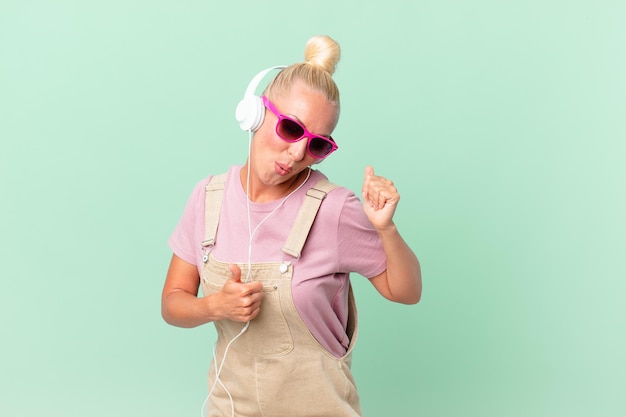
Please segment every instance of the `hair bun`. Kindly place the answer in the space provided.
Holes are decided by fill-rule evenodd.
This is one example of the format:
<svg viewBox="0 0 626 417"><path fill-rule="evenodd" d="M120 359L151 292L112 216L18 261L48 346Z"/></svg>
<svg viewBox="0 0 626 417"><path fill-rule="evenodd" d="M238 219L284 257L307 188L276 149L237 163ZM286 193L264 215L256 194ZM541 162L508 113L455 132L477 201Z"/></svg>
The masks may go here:
<svg viewBox="0 0 626 417"><path fill-rule="evenodd" d="M332 75L335 71L336 66L340 58L340 48L337 42L328 36L316 36L309 39L306 45L304 54L306 62L313 65L319 66L327 72Z"/></svg>

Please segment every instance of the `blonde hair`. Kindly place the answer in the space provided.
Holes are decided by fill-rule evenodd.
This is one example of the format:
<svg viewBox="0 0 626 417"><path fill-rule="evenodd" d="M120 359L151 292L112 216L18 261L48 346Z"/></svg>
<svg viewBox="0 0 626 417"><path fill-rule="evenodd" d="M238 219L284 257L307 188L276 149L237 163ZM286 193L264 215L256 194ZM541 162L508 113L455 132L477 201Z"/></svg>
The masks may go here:
<svg viewBox="0 0 626 417"><path fill-rule="evenodd" d="M304 57L306 61L293 64L282 70L268 86L266 90L266 95L273 97L282 95L289 91L293 84L297 81L301 81L312 90L317 91L323 94L327 100L339 107L339 91L332 77L340 58L340 48L338 43L328 36L316 36L309 39L305 47Z"/></svg>

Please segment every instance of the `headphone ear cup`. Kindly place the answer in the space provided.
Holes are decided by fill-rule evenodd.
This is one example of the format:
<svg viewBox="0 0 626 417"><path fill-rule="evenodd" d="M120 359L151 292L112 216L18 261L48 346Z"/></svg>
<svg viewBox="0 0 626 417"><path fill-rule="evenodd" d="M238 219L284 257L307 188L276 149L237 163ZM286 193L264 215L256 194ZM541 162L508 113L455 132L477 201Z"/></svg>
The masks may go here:
<svg viewBox="0 0 626 417"><path fill-rule="evenodd" d="M266 74L273 70L281 70L287 67L285 66L275 66L266 69L256 74L249 84L243 98L238 104L235 111L235 117L242 130L252 132L258 130L263 123L265 112L265 107L261 98L255 94L256 89L263 78Z"/></svg>
<svg viewBox="0 0 626 417"><path fill-rule="evenodd" d="M237 105L235 115L241 129L245 131L255 131L259 129L263 122L265 113L265 109L261 98L254 95L250 95L243 98Z"/></svg>

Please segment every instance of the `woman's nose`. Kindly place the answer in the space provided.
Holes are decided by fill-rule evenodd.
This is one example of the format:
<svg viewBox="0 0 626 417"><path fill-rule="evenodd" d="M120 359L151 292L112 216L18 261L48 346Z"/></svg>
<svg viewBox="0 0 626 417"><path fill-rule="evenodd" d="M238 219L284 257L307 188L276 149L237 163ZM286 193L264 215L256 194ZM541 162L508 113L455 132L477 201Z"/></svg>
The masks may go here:
<svg viewBox="0 0 626 417"><path fill-rule="evenodd" d="M290 144L288 149L289 154L294 161L301 161L306 156L307 150L307 143L308 141L306 137L304 137L299 140Z"/></svg>

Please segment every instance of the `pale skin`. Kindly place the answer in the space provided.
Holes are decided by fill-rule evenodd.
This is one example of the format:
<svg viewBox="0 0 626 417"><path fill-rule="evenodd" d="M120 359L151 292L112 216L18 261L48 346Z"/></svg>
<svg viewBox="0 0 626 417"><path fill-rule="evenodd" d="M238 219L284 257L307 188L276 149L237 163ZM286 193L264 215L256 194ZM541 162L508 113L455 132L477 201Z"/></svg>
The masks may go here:
<svg viewBox="0 0 626 417"><path fill-rule="evenodd" d="M228 319L241 322L249 322L257 316L262 308L263 293L261 282L242 282L240 269L236 264L228 265L231 275L220 292L204 297L198 297L200 278L197 267L173 254L162 293L162 315L166 322L179 327L195 327L215 320ZM373 168L369 165L365 170L362 189L363 209L381 239L387 259L387 270L369 280L380 294L391 301L407 304L416 304L420 299L422 290L421 273L418 259L399 233L392 219L401 197L392 181L374 174ZM286 196L304 180L307 168L321 161L306 153L307 140L290 143L284 141L275 133L276 117L270 112L266 112L264 123L254 136L249 159L240 174L241 182L250 199L255 202L272 201ZM310 131L322 135L330 135L337 123L338 109L320 93L309 89L303 83L295 83L288 93L271 99L280 111L300 120ZM248 166L251 170L248 183Z"/></svg>

